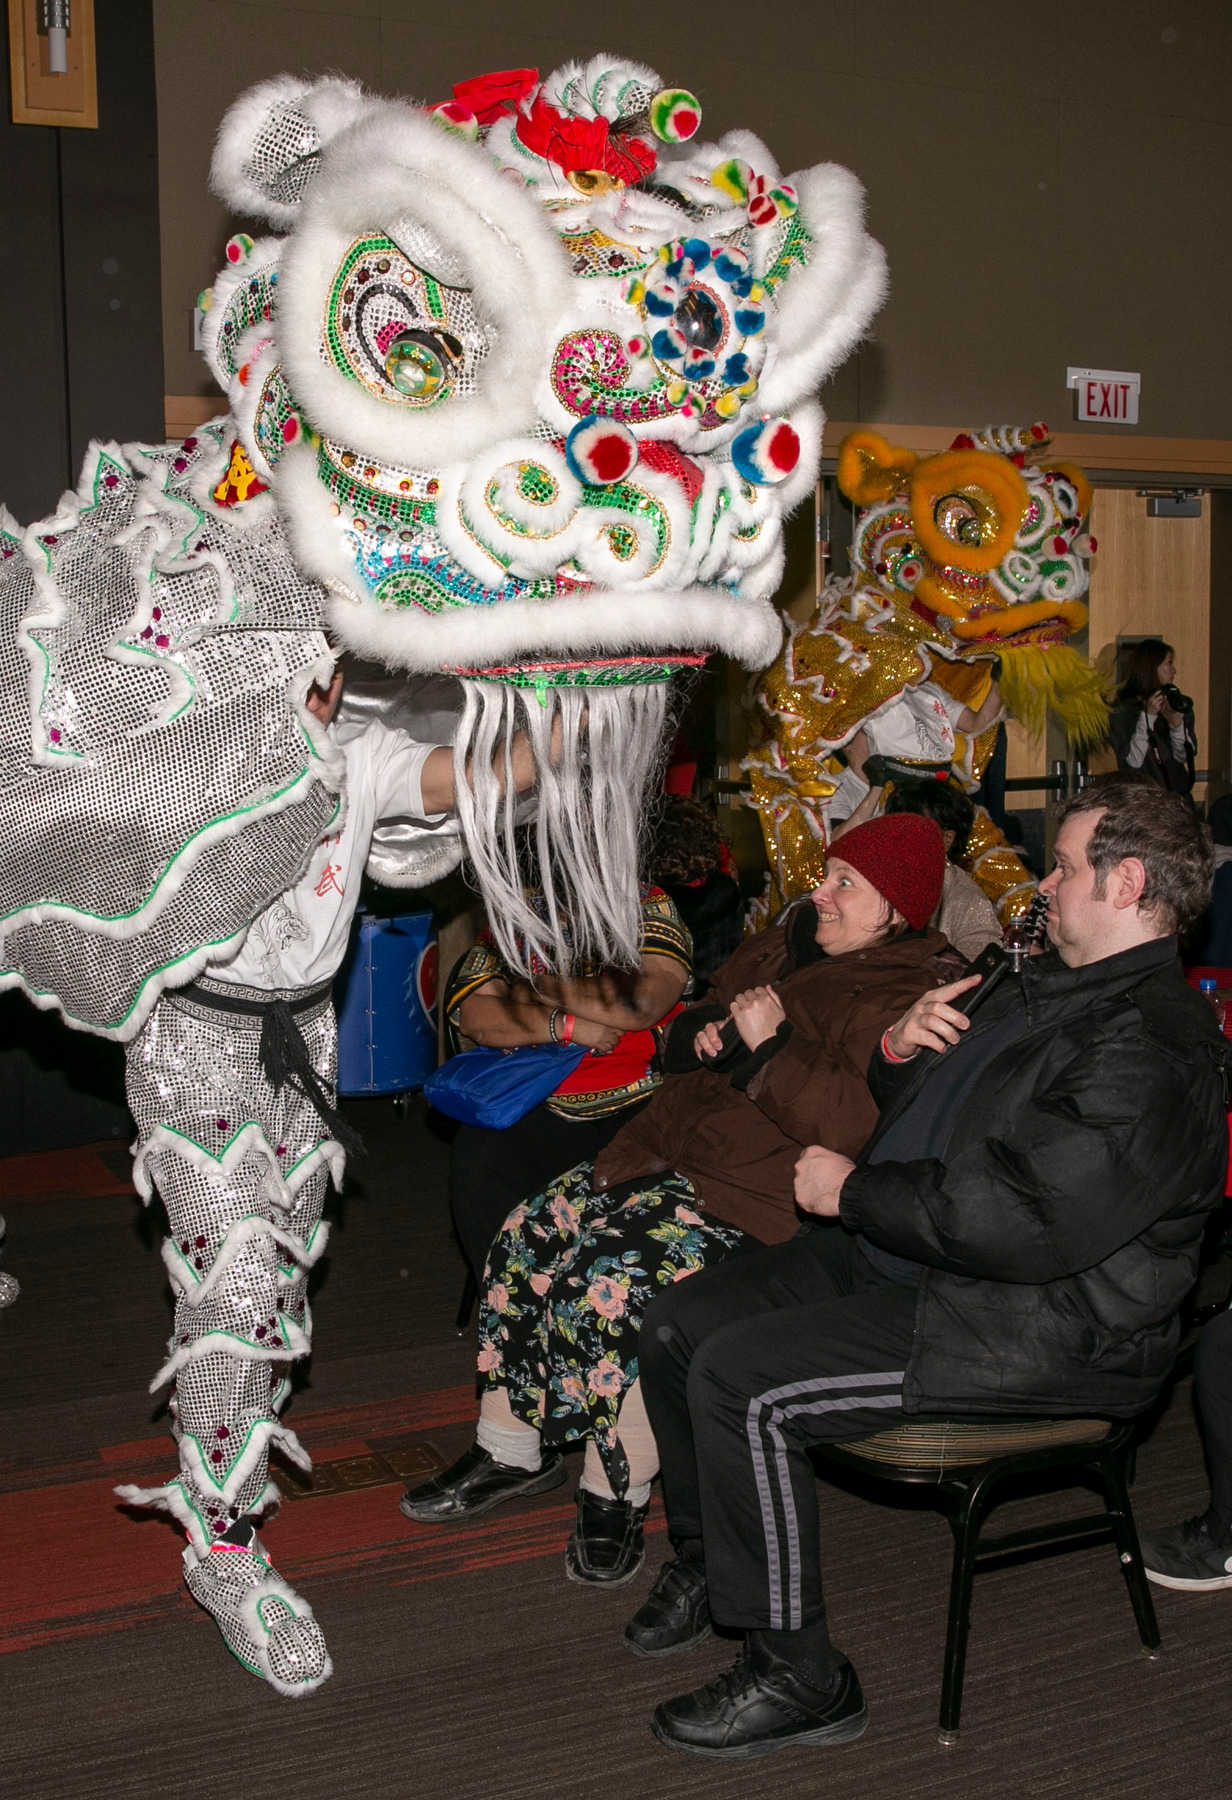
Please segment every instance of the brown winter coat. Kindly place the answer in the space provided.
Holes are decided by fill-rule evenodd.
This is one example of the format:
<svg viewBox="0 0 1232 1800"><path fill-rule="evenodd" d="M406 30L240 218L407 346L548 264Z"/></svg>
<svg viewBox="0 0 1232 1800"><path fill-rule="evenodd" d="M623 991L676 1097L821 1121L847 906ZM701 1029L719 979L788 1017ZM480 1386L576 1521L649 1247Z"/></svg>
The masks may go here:
<svg viewBox="0 0 1232 1800"><path fill-rule="evenodd" d="M672 1168L688 1177L707 1210L769 1244L791 1238L801 1222L793 1201L794 1166L804 1146L817 1143L854 1158L874 1128L879 1114L864 1077L881 1035L929 988L957 979L962 969L942 934L930 929L840 957L824 957L790 973L786 931L778 925L744 942L715 975L706 1001L729 1005L733 997L753 987L783 981L778 993L793 1031L742 1092L725 1073L705 1069L667 1076L649 1105L621 1129L595 1162L594 1187L600 1190ZM685 1030L686 1011L674 1029Z"/></svg>

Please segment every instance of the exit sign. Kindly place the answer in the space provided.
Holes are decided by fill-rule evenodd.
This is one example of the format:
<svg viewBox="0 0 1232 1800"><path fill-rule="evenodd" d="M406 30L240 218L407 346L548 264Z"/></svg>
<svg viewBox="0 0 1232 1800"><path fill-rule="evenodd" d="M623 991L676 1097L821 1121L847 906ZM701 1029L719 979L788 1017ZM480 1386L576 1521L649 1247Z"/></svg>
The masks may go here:
<svg viewBox="0 0 1232 1800"><path fill-rule="evenodd" d="M1140 373L1071 367L1067 369L1066 386L1076 391L1076 418L1081 421L1093 421L1122 424L1136 424L1138 420L1138 405L1141 382Z"/></svg>

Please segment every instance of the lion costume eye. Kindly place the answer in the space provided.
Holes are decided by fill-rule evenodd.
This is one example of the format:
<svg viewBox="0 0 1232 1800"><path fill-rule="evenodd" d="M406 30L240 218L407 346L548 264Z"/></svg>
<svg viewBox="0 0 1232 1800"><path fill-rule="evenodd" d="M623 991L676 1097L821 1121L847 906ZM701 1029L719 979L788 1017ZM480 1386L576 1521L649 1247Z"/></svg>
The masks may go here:
<svg viewBox="0 0 1232 1800"><path fill-rule="evenodd" d="M327 304L322 357L378 398L402 406L427 407L474 388L474 368L487 352L489 339L477 315L471 291L419 266L391 237L370 233L351 244L335 277Z"/></svg>
<svg viewBox="0 0 1232 1800"><path fill-rule="evenodd" d="M413 401L428 402L437 398L463 359L462 345L450 334L411 330L397 334L388 344L384 365L389 381L400 394Z"/></svg>
<svg viewBox="0 0 1232 1800"><path fill-rule="evenodd" d="M712 351L719 347L726 333L726 322L718 301L704 287L694 286L689 289L674 310L673 321L689 348L704 351Z"/></svg>
<svg viewBox="0 0 1232 1800"><path fill-rule="evenodd" d="M978 508L970 496L962 493L951 493L942 496L934 503L933 516L938 529L948 538L957 543L974 548L981 544L985 535L984 524Z"/></svg>

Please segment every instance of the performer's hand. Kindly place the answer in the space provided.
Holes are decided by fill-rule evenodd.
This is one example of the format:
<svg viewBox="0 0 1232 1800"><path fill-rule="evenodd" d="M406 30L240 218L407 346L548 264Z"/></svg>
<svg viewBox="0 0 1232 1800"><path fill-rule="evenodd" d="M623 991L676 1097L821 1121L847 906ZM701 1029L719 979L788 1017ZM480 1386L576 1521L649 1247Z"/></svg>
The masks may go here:
<svg viewBox="0 0 1232 1800"><path fill-rule="evenodd" d="M1157 690L1145 700L1145 710L1148 717L1155 718L1161 711L1165 710L1166 704L1165 697L1162 690Z"/></svg>
<svg viewBox="0 0 1232 1800"><path fill-rule="evenodd" d="M806 1148L795 1164L794 1194L797 1206L805 1212L824 1217L838 1217L842 1186L855 1165L850 1159L820 1146L815 1145Z"/></svg>
<svg viewBox="0 0 1232 1800"><path fill-rule="evenodd" d="M727 1020L719 1022L709 1022L698 1031L694 1039L694 1051L700 1061L704 1061L718 1054L722 1047L721 1038L721 1027Z"/></svg>
<svg viewBox="0 0 1232 1800"><path fill-rule="evenodd" d="M341 667L336 667L326 688L315 683L308 691L305 701L306 709L323 725L328 725L332 720L340 699L343 681L343 671Z"/></svg>
<svg viewBox="0 0 1232 1800"><path fill-rule="evenodd" d="M786 1016L778 996L769 987L759 986L734 997L731 1006L731 1016L735 1021L741 1037L748 1048L754 1050L762 1043L773 1036Z"/></svg>
<svg viewBox="0 0 1232 1800"><path fill-rule="evenodd" d="M966 1016L950 1003L959 995L978 985L982 978L977 975L929 991L890 1029L885 1040L891 1053L901 1059L911 1058L923 1047L940 1051L958 1043L969 1022Z"/></svg>

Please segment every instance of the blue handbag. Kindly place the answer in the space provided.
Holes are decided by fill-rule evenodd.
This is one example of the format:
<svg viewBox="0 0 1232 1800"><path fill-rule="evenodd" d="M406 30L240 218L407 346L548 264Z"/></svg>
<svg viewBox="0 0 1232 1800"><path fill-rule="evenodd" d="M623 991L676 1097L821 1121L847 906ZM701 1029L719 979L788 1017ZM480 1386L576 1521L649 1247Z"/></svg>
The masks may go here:
<svg viewBox="0 0 1232 1800"><path fill-rule="evenodd" d="M583 1045L528 1045L510 1050L481 1047L453 1056L425 1081L422 1092L434 1107L462 1123L501 1131L518 1122L557 1089L578 1066L588 1052Z"/></svg>

